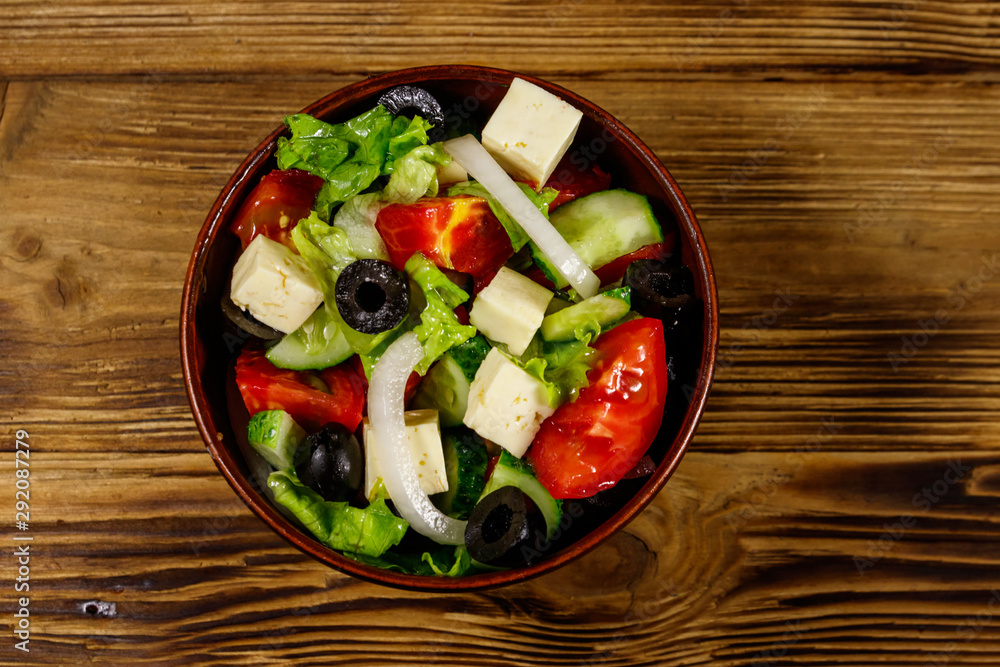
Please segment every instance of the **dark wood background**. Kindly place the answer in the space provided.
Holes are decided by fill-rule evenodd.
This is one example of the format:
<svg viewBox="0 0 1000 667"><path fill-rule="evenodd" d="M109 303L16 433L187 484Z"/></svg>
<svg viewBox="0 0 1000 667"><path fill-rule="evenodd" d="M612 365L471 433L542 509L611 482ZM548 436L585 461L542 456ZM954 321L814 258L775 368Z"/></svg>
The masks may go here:
<svg viewBox="0 0 1000 667"><path fill-rule="evenodd" d="M1000 665L1000 266L1000 3L931 0L862 1L556 2L128 2L83 0L75 3L0 3L0 379L2 434L0 462L0 664L12 664L617 665ZM580 93L621 118L660 155L698 213L714 260L722 305L720 368L695 444L655 503L615 538L571 567L522 585L478 594L426 595L381 588L338 574L289 548L244 506L220 476L196 432L182 384L178 339L180 293L194 239L217 193L244 155L288 113L370 73L439 62L486 64L536 74ZM31 433L30 654L14 650L14 454L16 430Z"/></svg>

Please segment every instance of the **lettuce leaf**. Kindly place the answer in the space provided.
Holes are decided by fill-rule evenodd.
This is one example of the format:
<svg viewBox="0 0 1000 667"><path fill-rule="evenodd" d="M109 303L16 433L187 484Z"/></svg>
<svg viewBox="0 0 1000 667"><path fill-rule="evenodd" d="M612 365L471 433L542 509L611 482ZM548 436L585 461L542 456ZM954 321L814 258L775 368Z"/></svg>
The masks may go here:
<svg viewBox="0 0 1000 667"><path fill-rule="evenodd" d="M325 500L315 492L299 482L292 469L271 473L267 482L274 495L275 502L286 508L322 543L334 549L360 554L370 557L378 557L400 542L409 526L406 521L392 514L385 502L386 496L384 489L377 489L369 506L364 509L353 507L346 502L333 502Z"/></svg>
<svg viewBox="0 0 1000 667"><path fill-rule="evenodd" d="M515 252L521 249L529 240L528 235L521 227L480 183L473 181L453 185L447 191L447 196L458 196L463 195L479 197L487 201L493 213L501 223L507 232ZM539 194L526 184L516 183L528 198L547 219L548 217L548 208L559 192L551 188L544 188Z"/></svg>
<svg viewBox="0 0 1000 667"><path fill-rule="evenodd" d="M461 344L475 335L477 331L474 326L461 324L453 309L468 300L469 295L455 284L436 266L420 253L416 253L406 263L405 270L421 288L427 304L420 314L420 323L413 330L417 335L424 349L424 357L415 369L421 375L425 374L433 362L454 346Z"/></svg>
<svg viewBox="0 0 1000 667"><path fill-rule="evenodd" d="M520 358L514 358L515 362L528 373L543 383L548 393L550 406L556 408L565 403L575 401L581 389L588 386L587 374L596 362L596 352L590 345L600 332L600 327L596 321L589 325L579 326L576 331L577 340L558 342L544 341L540 335L536 335Z"/></svg>
<svg viewBox="0 0 1000 667"><path fill-rule="evenodd" d="M394 571L425 576L439 576L456 577L479 572L491 571L498 568L477 564L472 558L463 544L453 548L447 546L420 554L401 554L390 551L378 557L373 557L362 554L345 552L345 556L366 564Z"/></svg>
<svg viewBox="0 0 1000 667"><path fill-rule="evenodd" d="M279 138L276 156L279 169L301 168L326 180L317 196L314 206L322 220L328 220L333 209L369 188L379 176L393 174L398 168L398 163L415 149L428 143L428 131L432 126L418 115L411 119L393 115L381 105L341 124L330 124L306 114L297 114L285 117L284 121L293 136Z"/></svg>
<svg viewBox="0 0 1000 667"><path fill-rule="evenodd" d="M412 120L402 116L397 116L390 129L390 137L385 164L383 168L383 174L387 175L394 172L396 160L406 155L416 147L428 144L429 139L428 132L433 126L419 116L414 116Z"/></svg>
<svg viewBox="0 0 1000 667"><path fill-rule="evenodd" d="M291 138L279 137L276 156L279 169L299 168L321 177L326 181L318 194L316 204L322 218L327 219L332 208L366 189L382 174L386 163L395 117L382 106L376 107L344 123L333 125L317 119L307 114L296 114L285 118L285 123L292 134Z"/></svg>

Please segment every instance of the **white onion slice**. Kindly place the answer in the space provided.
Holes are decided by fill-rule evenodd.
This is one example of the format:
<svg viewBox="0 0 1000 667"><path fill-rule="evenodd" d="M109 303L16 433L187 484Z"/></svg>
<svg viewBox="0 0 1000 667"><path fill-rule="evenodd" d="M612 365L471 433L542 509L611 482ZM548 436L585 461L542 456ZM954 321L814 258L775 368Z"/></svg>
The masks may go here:
<svg viewBox="0 0 1000 667"><path fill-rule="evenodd" d="M594 296L600 287L600 281L594 273L537 208L532 203L503 169L481 144L471 134L447 141L443 145L443 149L493 196L498 202L520 225L531 239L554 265L559 272L584 299Z"/></svg>
<svg viewBox="0 0 1000 667"><path fill-rule="evenodd" d="M457 545L463 544L467 522L448 517L435 507L426 493L420 488L418 475L407 445L404 417L404 395L406 383L414 367L425 356L416 334L408 332L392 343L383 354L372 370L368 394L368 410L370 434L369 445L377 447L376 452L386 490L401 515L416 531L440 544Z"/></svg>

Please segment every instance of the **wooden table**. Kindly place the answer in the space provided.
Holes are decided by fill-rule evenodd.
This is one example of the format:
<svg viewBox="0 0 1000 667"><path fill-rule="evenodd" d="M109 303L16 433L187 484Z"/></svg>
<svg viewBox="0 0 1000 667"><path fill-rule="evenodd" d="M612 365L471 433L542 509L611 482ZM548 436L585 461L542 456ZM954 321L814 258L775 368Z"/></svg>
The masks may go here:
<svg viewBox="0 0 1000 667"><path fill-rule="evenodd" d="M878 3L727 0L710 3L503 2L265 3L184 2L135 4L114 1L67 4L4 2L0 11L0 317L3 522L0 663L420 665L1000 665L1000 342L1000 68L1000 12L997 3L923 0ZM684 189L706 232L723 305L720 363L709 405L693 446L656 502L614 539L572 566L523 585L478 594L426 595L381 588L338 574L288 547L243 505L217 471L194 426L181 378L177 331L182 282L195 237L214 198L241 158L289 112L368 74L409 66L450 62L486 64L532 73L579 92L622 119L655 150ZM30 526L14 529L16 431L30 444ZM20 597L29 598L30 654L15 648ZM30 545L30 592L16 592L16 548Z"/></svg>

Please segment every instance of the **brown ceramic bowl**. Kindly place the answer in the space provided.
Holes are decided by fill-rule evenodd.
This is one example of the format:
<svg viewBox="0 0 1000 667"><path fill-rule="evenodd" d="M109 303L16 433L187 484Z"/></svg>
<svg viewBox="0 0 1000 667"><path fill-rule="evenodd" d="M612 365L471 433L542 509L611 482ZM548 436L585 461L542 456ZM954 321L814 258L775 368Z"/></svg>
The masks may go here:
<svg viewBox="0 0 1000 667"><path fill-rule="evenodd" d="M599 165L613 176L613 187L624 187L648 196L664 228L676 227L682 261L693 273L696 292L703 305L699 329L673 342L676 359L689 362L681 377L671 383L663 426L649 452L656 469L649 475L624 481L597 500L580 502L553 552L529 567L454 578L409 575L361 564L322 545L276 510L260 491L242 454L238 435L245 441L246 412L237 396L233 401L231 361L242 342L228 331L219 305L240 245L227 228L246 196L264 174L273 169L276 140L286 129L279 126L238 167L213 206L198 237L186 278L181 315L181 346L184 377L195 420L208 449L223 475L244 502L278 534L302 551L343 572L377 583L414 590L443 591L483 589L517 582L554 570L591 550L638 515L670 478L691 440L707 399L714 368L718 337L717 293L707 248L695 217L676 183L658 159L629 129L602 109L570 91L539 79L503 70L472 66L434 66L392 72L352 84L308 106L303 111L330 122L341 122L373 107L382 91L401 84L418 85L430 91L442 103L449 123L463 117L483 125L497 105L514 75L547 89L584 112L574 147L589 149Z"/></svg>

